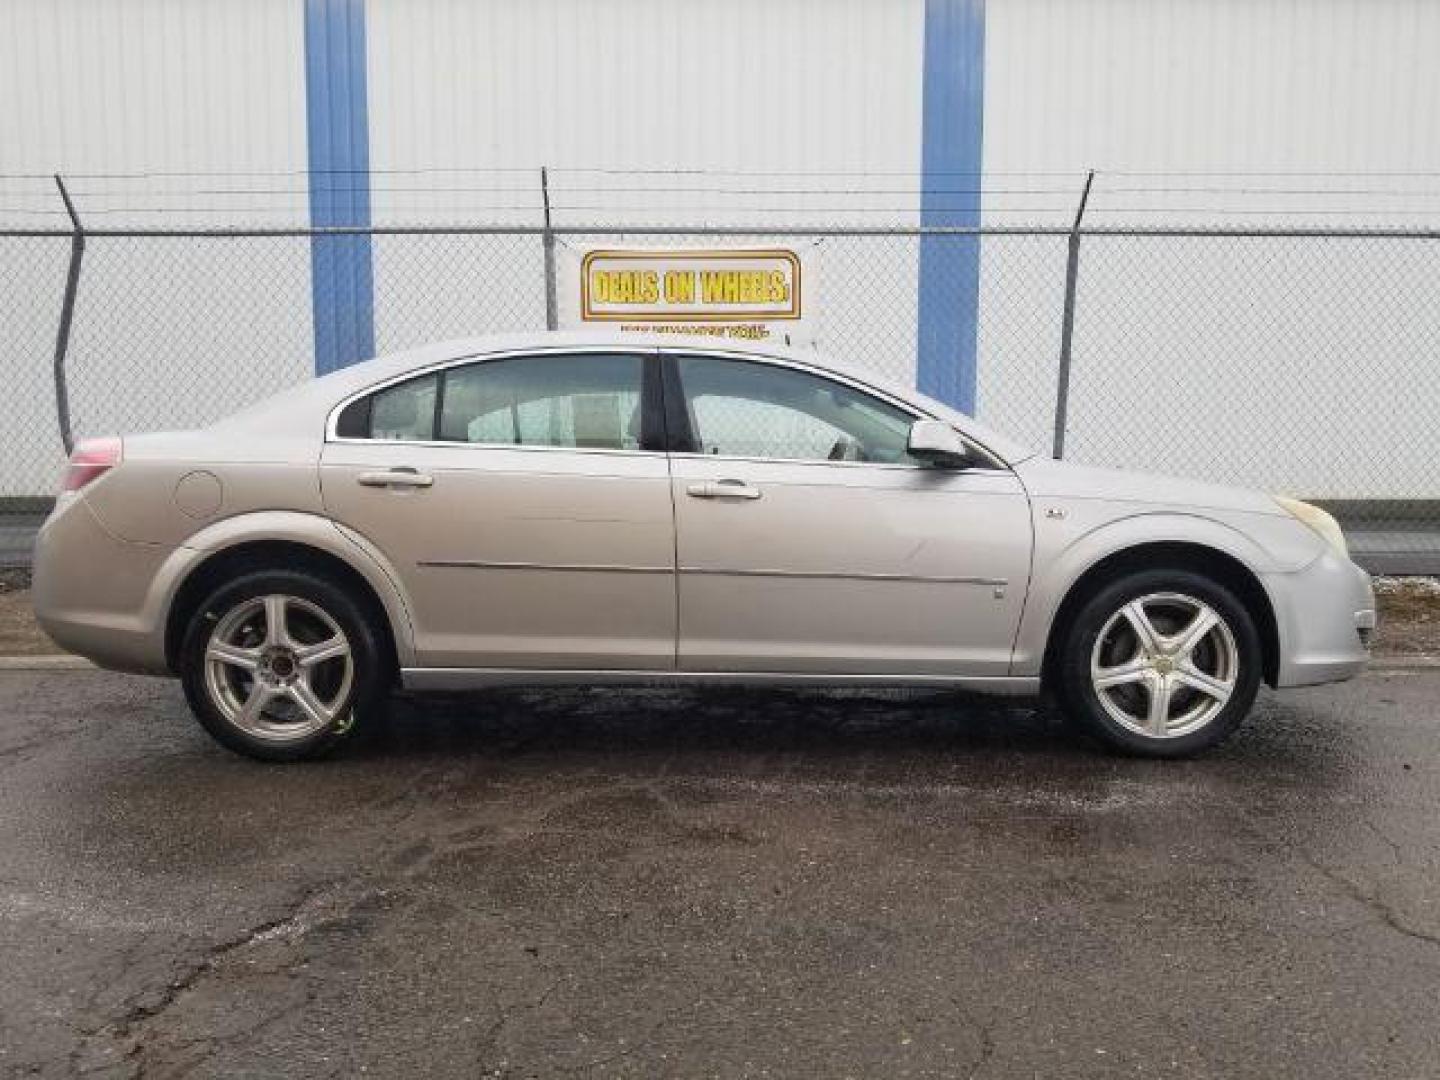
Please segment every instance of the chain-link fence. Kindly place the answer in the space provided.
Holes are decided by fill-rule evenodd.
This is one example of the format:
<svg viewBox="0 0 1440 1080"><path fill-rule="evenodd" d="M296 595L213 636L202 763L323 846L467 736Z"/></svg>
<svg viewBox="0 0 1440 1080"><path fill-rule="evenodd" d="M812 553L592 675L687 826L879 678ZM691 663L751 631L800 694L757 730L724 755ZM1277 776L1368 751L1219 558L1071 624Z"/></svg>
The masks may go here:
<svg viewBox="0 0 1440 1080"><path fill-rule="evenodd" d="M973 326L978 418L1045 452L1062 445L1066 459L1248 485L1316 500L1336 508L1372 568L1430 572L1440 569L1440 461L1432 450L1440 425L1440 234L1375 231L833 228L727 230L494 229L372 229L375 347L381 353L435 340L547 325L545 243L656 243L666 246L816 243L821 271L816 338L828 353L901 382L915 383L921 247L961 246L978 260L978 316ZM6 376L6 425L0 465L0 500L49 495L63 461L62 425L76 436L201 425L310 376L314 371L310 257L324 230L112 230L86 232L69 336L56 356L75 236L44 230L0 232L0 355ZM67 408L57 404L57 371L61 368ZM928 286L962 291L959 279Z"/></svg>

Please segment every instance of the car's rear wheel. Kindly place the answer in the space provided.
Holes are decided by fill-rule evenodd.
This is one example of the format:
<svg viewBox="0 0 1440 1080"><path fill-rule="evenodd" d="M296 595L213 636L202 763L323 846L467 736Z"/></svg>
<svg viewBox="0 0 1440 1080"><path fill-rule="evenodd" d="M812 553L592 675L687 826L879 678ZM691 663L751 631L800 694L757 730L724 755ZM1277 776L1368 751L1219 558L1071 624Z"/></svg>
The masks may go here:
<svg viewBox="0 0 1440 1080"><path fill-rule="evenodd" d="M217 741L237 752L263 760L282 761L314 757L329 750L353 732L359 719L382 707L388 684L380 641L360 604L338 585L322 576L292 571L256 571L221 586L197 608L188 625L181 653L181 673L186 695L196 718Z"/></svg>
<svg viewBox="0 0 1440 1080"><path fill-rule="evenodd" d="M1222 583L1189 571L1154 570L1130 574L1103 587L1085 602L1066 628L1058 659L1060 696L1066 711L1111 748L1148 757L1184 757L1214 746L1232 734L1250 710L1259 688L1263 660L1259 636L1249 611Z"/></svg>

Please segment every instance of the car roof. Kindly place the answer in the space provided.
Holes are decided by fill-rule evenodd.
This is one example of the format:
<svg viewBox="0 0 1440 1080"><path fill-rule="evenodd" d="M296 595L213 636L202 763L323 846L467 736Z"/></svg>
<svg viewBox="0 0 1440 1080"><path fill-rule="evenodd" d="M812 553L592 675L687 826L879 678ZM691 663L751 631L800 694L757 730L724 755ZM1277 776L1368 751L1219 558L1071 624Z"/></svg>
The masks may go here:
<svg viewBox="0 0 1440 1080"><path fill-rule="evenodd" d="M912 404L932 415L952 422L995 454L1012 464L1032 456L1034 451L944 404L861 368L839 363L818 349L701 335L625 332L609 330L535 331L446 340L388 354L337 370L236 414L231 420L270 427L269 421L288 422L284 419L319 408L327 412L341 401L372 386L436 364L503 352L564 348L668 349L776 359L831 372Z"/></svg>

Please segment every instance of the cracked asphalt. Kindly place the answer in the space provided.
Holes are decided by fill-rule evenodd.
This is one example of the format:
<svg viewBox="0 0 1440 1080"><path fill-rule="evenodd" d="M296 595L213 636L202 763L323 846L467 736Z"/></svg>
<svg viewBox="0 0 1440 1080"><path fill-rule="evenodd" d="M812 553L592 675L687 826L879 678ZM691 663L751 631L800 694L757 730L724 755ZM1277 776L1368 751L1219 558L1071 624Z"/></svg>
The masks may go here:
<svg viewBox="0 0 1440 1080"><path fill-rule="evenodd" d="M945 695L642 691L513 692L398 704L391 722L324 764L280 767L252 764L213 746L187 716L176 684L93 672L0 672L0 1071L13 1076L483 1076L1404 1077L1440 1076L1440 673L1375 674L1345 686L1266 696L1246 730L1217 754L1189 763L1110 759L1030 706Z"/></svg>

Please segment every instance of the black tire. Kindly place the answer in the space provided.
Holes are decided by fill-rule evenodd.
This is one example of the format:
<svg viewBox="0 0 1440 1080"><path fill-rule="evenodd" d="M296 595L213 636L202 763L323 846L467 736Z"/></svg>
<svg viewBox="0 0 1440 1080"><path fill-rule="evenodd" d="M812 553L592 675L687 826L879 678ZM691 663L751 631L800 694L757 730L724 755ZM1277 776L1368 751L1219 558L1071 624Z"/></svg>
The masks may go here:
<svg viewBox="0 0 1440 1080"><path fill-rule="evenodd" d="M1056 663L1057 697L1067 716L1109 748L1130 755L1157 758L1185 758L1222 743L1240 726L1253 704L1262 678L1263 654L1259 634L1249 611L1227 587L1212 578L1191 571L1159 569L1132 573L1104 585L1082 605L1062 632ZM1199 729L1167 737L1144 734L1125 726L1107 710L1091 678L1091 663L1099 637L1114 616L1136 599L1170 592L1206 603L1228 627L1238 661L1229 698ZM1196 701L1193 690L1181 688Z"/></svg>
<svg viewBox="0 0 1440 1080"><path fill-rule="evenodd" d="M383 711L392 680L386 640L375 624L376 616L343 587L323 576L305 571L259 570L245 574L219 587L198 606L185 630L180 656L180 672L186 698L197 720L215 740L232 751L259 760L278 762L311 759L329 752L352 735L358 726ZM299 735L284 733L263 737L238 725L227 714L208 677L206 655L213 637L233 612L236 618L266 595L296 598L301 628L306 618L321 627L315 608L340 628L349 647L348 686L345 676L331 673L337 664L344 673L346 660L331 661L328 669L316 668L310 678L328 677L335 684L332 698L325 702L335 715L323 724L297 713L296 731L315 726ZM221 694L231 691L239 698L258 676L226 668ZM291 708L288 696L273 699L282 707ZM287 622L294 617L288 614L278 622Z"/></svg>

